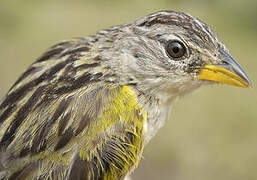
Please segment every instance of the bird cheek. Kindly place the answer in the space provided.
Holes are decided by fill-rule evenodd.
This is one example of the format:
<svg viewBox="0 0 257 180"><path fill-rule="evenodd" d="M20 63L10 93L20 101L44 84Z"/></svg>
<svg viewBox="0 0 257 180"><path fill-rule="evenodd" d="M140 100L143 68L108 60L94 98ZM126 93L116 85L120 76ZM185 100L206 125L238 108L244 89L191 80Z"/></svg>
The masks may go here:
<svg viewBox="0 0 257 180"><path fill-rule="evenodd" d="M197 73L199 72L199 68L203 66L205 63L199 58L197 59L193 59L195 60L190 61L185 70L187 73Z"/></svg>

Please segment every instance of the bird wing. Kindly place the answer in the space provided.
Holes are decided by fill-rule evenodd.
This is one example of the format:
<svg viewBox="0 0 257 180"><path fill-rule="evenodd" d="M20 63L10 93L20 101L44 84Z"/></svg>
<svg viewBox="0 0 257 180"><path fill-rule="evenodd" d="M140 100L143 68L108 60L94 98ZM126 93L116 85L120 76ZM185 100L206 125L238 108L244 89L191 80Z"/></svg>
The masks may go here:
<svg viewBox="0 0 257 180"><path fill-rule="evenodd" d="M28 68L12 87L0 105L0 177L23 179L28 178L46 179L50 177L54 179L85 179L85 177L93 179L119 179L126 175L128 171L135 167L140 159L143 146L143 124L146 119L146 115L142 113L137 101L136 93L131 87L104 83L104 75L108 74L108 70L104 70L101 66L97 52L92 53L90 43L84 39L78 39L60 43L54 46Z"/></svg>

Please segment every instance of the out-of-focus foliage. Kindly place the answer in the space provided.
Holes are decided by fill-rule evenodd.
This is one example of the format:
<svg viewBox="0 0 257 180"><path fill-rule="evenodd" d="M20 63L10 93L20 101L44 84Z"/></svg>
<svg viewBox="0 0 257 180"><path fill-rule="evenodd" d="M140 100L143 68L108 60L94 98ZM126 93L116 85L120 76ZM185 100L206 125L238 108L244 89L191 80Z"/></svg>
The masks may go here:
<svg viewBox="0 0 257 180"><path fill-rule="evenodd" d="M22 72L44 51L50 46L59 41L73 37L92 35L98 30L114 25L125 23L158 10L178 10L187 12L207 22L217 33L230 50L231 54L236 58L248 73L253 82L253 89L243 89L226 86L213 86L203 87L191 96L185 97L174 104L172 111L172 116L156 137L151 141L146 150L140 166L133 175L134 179L145 179L152 180L156 179L195 180L239 180L243 179L252 180L257 179L257 140L257 113L256 109L257 99L256 83L257 77L257 1L253 0L161 0L107 0L0 0L0 97L3 97L10 87Z"/></svg>

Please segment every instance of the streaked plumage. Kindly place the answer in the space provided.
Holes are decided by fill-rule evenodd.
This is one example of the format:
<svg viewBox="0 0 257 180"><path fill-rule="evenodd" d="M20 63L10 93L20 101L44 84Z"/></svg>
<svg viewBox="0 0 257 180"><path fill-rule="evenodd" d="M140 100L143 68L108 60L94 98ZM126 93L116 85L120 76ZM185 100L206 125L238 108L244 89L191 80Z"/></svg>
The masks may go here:
<svg viewBox="0 0 257 180"><path fill-rule="evenodd" d="M215 64L221 64L219 49L226 50L213 31L204 23L184 13L171 11L161 11L139 19L129 24L114 27L100 31L95 35L90 37L74 39L62 42L50 48L46 53L30 66L11 88L0 104L0 177L7 179L96 179L122 179L136 168L141 158L144 145L151 139L167 119L170 106L173 100L190 92L207 82L197 79L203 65L210 63ZM168 57L165 49L167 42L172 39L180 40L188 46L187 53L180 61Z"/></svg>

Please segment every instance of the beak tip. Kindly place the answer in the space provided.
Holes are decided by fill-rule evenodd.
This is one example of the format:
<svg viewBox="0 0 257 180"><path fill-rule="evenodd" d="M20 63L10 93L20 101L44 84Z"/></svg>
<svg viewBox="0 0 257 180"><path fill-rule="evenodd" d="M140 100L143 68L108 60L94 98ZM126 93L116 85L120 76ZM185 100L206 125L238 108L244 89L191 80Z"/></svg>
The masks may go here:
<svg viewBox="0 0 257 180"><path fill-rule="evenodd" d="M225 69L226 67L237 75L241 78L242 87L249 88L253 87L252 86L252 83L250 79L244 71L243 69L232 56L225 51L221 49L220 48L220 52L223 56L223 57L222 61L226 63L226 65L224 65Z"/></svg>
<svg viewBox="0 0 257 180"><path fill-rule="evenodd" d="M244 79L246 86L245 88L252 88L252 86L253 88L252 83L249 77L244 73L244 76L240 76Z"/></svg>
<svg viewBox="0 0 257 180"><path fill-rule="evenodd" d="M248 88L253 88L252 82L250 80L248 83Z"/></svg>

